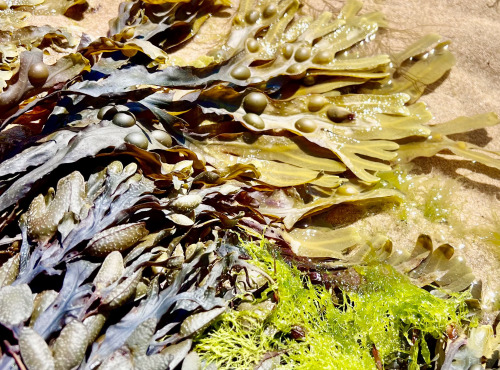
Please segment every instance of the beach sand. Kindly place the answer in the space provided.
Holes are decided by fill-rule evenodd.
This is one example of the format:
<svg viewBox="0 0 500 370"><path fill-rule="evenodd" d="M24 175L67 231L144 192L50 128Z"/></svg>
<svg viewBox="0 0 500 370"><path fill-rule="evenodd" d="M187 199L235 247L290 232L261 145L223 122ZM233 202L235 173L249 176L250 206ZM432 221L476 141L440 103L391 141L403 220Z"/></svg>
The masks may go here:
<svg viewBox="0 0 500 370"><path fill-rule="evenodd" d="M442 79L428 88L421 100L427 103L434 116L433 123L444 122L460 116L466 116L493 111L500 115L500 5L493 0L441 0L366 0L363 12L379 10L385 14L390 26L382 32L378 47L387 52L397 52L427 33L438 33L452 42L450 47L457 59L456 66ZM417 215L410 220L400 221L385 213L368 216L357 222L368 234L382 231L391 238L397 248L411 248L420 233L429 234L437 245L441 243L450 243L465 257L477 278L482 280L485 294L485 302L491 306L496 292L500 290L500 251L486 242L481 232L469 233L469 229L480 227L491 228L491 219L496 211L500 218L500 170L491 169L450 156L440 155L432 159L424 158L415 160L415 171L432 179L454 178L459 182L461 188L453 193L452 198L458 209L457 213L463 226L458 230L446 224L434 224ZM92 37L105 36L108 26L108 20L116 16L119 0L92 0L82 20L76 21L61 17L34 17L32 24L42 25L46 23L71 27L75 33L85 32ZM201 53L224 41L225 31L229 29L230 10L215 16L207 22L193 41L179 51L178 55L188 58ZM484 130L478 130L461 136L461 140L468 141L492 150L500 151L500 125ZM325 10L337 13L343 1L330 1L308 0L305 11L316 13ZM484 320L491 321L493 315L488 315Z"/></svg>

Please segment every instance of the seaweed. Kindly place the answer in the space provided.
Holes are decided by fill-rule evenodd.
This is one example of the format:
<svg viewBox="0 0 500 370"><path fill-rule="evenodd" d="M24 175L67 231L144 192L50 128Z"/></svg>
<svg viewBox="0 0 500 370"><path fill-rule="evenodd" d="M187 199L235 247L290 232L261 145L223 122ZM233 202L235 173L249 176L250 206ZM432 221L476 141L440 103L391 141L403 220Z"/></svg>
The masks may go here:
<svg viewBox="0 0 500 370"><path fill-rule="evenodd" d="M412 159L446 152L499 169L498 153L457 139L452 135L498 124L498 117L492 112L430 126L431 112L418 100L428 86L442 77L456 63L446 40L432 33L395 55L371 54L360 47L388 24L379 12L361 14L362 2L348 0L337 16L326 10L314 17L304 13L300 0L241 1L232 18L229 36L205 55L184 59L176 56L221 10L232 14L228 0L150 1L122 2L107 36L80 39L79 47L69 30L2 24L1 41L0 141L7 144L0 151L0 323L6 338L1 347L0 368L19 366L68 368L136 368L161 369L216 363L218 367L381 368L399 360L409 367L430 366L436 353L443 368L471 353L458 350L467 334L475 338L473 309L481 304L467 292L475 277L458 249L444 242L435 247L430 236L422 233L414 246L393 246L389 238L364 232L342 213L351 206L367 213L395 208L401 220L408 220L407 207L415 207L433 223L459 225L446 198L454 189L422 185L421 178L403 171ZM27 13L44 14L49 6L69 15L85 3L79 0L58 4L50 2L9 2L11 23L20 21ZM42 57L55 51L66 54L50 65ZM436 340L447 340L445 352L431 347ZM249 238L238 242L236 232L244 232ZM464 337L452 335L455 329L464 331ZM493 358L489 349L480 355Z"/></svg>

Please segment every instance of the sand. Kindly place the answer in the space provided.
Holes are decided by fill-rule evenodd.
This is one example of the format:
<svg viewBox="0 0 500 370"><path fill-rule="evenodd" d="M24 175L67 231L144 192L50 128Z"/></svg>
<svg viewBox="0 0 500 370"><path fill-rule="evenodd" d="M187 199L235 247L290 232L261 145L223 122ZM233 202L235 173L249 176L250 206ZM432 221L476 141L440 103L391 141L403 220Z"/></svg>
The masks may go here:
<svg viewBox="0 0 500 370"><path fill-rule="evenodd" d="M452 42L451 48L457 59L456 65L447 76L428 88L421 100L427 103L434 116L434 124L458 117L493 111L500 114L500 6L495 0L366 0L363 11L380 10L385 14L389 22L389 28L383 32L384 45L379 46L388 52L397 52L426 33L435 32ZM455 246L457 252L464 255L478 279L483 281L487 304L491 305L495 301L494 294L500 290L499 259L500 251L496 251L484 241L480 233L471 234L467 231L477 226L488 225L493 213L500 212L500 171L491 169L452 157L439 156L431 159L416 159L415 171L433 178L454 178L460 183L460 190L456 191L453 198L459 208L459 216L463 225L462 230L457 230L446 225L435 225L420 217L404 222L395 221L394 217L384 214L367 217L358 223L369 232L382 231L400 248L410 248L420 233L429 233L437 244L447 242ZM32 23L40 25L47 23L72 27L75 32L86 32L92 37L106 35L108 20L116 14L119 2L115 0L92 0L83 20L77 22L63 17L36 17ZM214 37L213 24L217 24L215 40L222 43L231 11L214 16L189 45L178 53L182 56L191 56L212 48ZM500 125L486 130L479 130L462 136L462 140L469 141L492 150L500 150ZM308 0L308 12L331 11L335 13L342 7L343 1L330 1ZM491 314L485 321L491 321Z"/></svg>

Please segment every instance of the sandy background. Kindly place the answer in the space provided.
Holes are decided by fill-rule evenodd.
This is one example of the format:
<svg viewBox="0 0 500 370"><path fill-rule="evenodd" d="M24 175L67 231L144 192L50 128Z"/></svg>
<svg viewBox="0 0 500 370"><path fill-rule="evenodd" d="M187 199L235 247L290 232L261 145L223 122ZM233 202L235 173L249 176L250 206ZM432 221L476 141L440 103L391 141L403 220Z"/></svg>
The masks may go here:
<svg viewBox="0 0 500 370"><path fill-rule="evenodd" d="M427 103L434 116L434 122L443 122L459 116L470 115L492 111L500 113L500 4L494 0L366 0L364 11L381 10L386 16L391 26L383 32L383 49L387 52L397 52L426 33L435 32L452 41L451 49L457 58L457 63L448 76L431 87L421 99ZM388 215L378 215L361 221L360 225L370 232L383 231L393 240L395 245L402 248L410 248L421 231L430 234L436 243L449 242L464 254L477 277L483 280L487 303L494 301L494 294L500 290L500 252L494 250L477 234L471 235L444 225L434 225L424 220L413 221L408 223L396 222ZM448 160L442 156L432 159L416 159L416 171L433 176L453 177L462 184L455 198L461 209L459 215L464 225L469 228L486 225L496 211L500 217L500 171L491 169L454 158ZM108 20L116 15L119 0L90 0L84 19L79 22L62 17L36 17L32 23L71 26L75 32L85 32L94 37L106 35ZM184 56L190 56L213 46L214 42L223 42L229 22L229 12L213 17L189 45L179 52ZM500 151L500 126L482 130L478 130L460 138L491 149ZM342 7L343 1L329 0L306 0L309 7L306 11L317 12L328 10L335 13ZM217 23L216 31L210 26Z"/></svg>
<svg viewBox="0 0 500 370"><path fill-rule="evenodd" d="M450 120L458 116L464 116L493 111L500 115L500 29L500 6L492 0L449 0L445 1L423 0L373 0L365 2L365 7L380 10L388 17L390 27L387 32L396 51L404 45L426 33L436 32L453 42L450 47L457 59L456 65L445 79L437 83L420 99L428 104L436 123ZM494 213L500 215L500 171L490 169L479 164L474 164L455 158L451 159L440 156L436 158L416 159L417 169L432 175L456 178L462 186L456 195L461 208L460 217L465 226L472 228L486 226ZM489 305L500 290L500 262L498 258L498 252L476 235L461 235L460 231L427 224L430 230L422 230L421 225L393 225L388 219L380 218L374 222L374 228L387 227L388 232L394 241L407 246L421 232L429 233L436 242L448 242L461 250L478 278L482 279L485 289L486 300ZM493 150L500 151L500 125L486 130L478 130L463 136L463 140L472 142Z"/></svg>
<svg viewBox="0 0 500 370"><path fill-rule="evenodd" d="M390 26L386 33L390 42L388 46L396 51L427 33L436 32L452 42L450 48L456 57L456 65L446 77L431 87L421 100L427 103L434 116L434 123L444 122L460 116L465 116L493 111L500 115L500 25L500 5L493 0L472 1L468 0L366 0L365 10L380 10L386 15ZM461 185L456 198L461 210L459 215L464 225L469 228L487 226L494 215L500 216L500 171L458 159L439 156L431 159L425 158L415 160L417 172L428 173L430 177L439 176L457 179ZM415 224L394 223L392 218L380 216L366 222L375 230L385 230L397 246L408 247L421 232L429 233L437 243L450 243L464 254L476 277L482 280L486 304L490 306L497 302L500 290L500 268L499 251L487 243L477 234L464 234L459 230L454 230L442 225L433 225L423 220ZM500 151L500 125L484 130L478 130L462 136L462 140L468 141L492 150ZM342 1L326 2L340 9Z"/></svg>

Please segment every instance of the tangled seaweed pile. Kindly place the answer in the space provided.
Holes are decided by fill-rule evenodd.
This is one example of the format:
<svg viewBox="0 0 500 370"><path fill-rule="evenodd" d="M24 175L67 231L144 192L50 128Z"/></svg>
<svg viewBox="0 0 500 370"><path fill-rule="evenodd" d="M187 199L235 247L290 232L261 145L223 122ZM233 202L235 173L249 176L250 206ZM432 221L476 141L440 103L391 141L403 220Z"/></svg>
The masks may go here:
<svg viewBox="0 0 500 370"><path fill-rule="evenodd" d="M417 368L435 363L443 369L463 369L498 362L499 340L491 326L478 326L479 295L468 290L475 277L450 244L434 248L430 238L422 234L412 252L395 251L389 239L377 236L365 241L354 226L327 224L320 215L340 204L376 205L402 201L405 189L380 185L380 173L388 179L414 158L446 151L500 170L499 155L468 143L453 140L450 135L498 124L497 115L490 113L429 126L430 112L418 100L426 86L440 79L455 63L447 42L436 35L428 35L397 55L372 55L359 45L373 38L386 21L379 12L360 15L361 2L349 0L338 16L325 12L315 18L301 14L299 0L241 1L225 44L190 62L171 54L186 45L209 17L231 5L223 0L162 1L140 0L122 3L106 37L91 40L83 36L77 48L70 32L50 27L34 28L20 24L26 11L36 12L53 6L46 2L0 2L1 37L0 150L0 296L1 368L56 369L163 369L209 367L232 368ZM52 65L44 63L44 55L71 50ZM82 2L76 1L56 11L64 14Z"/></svg>

